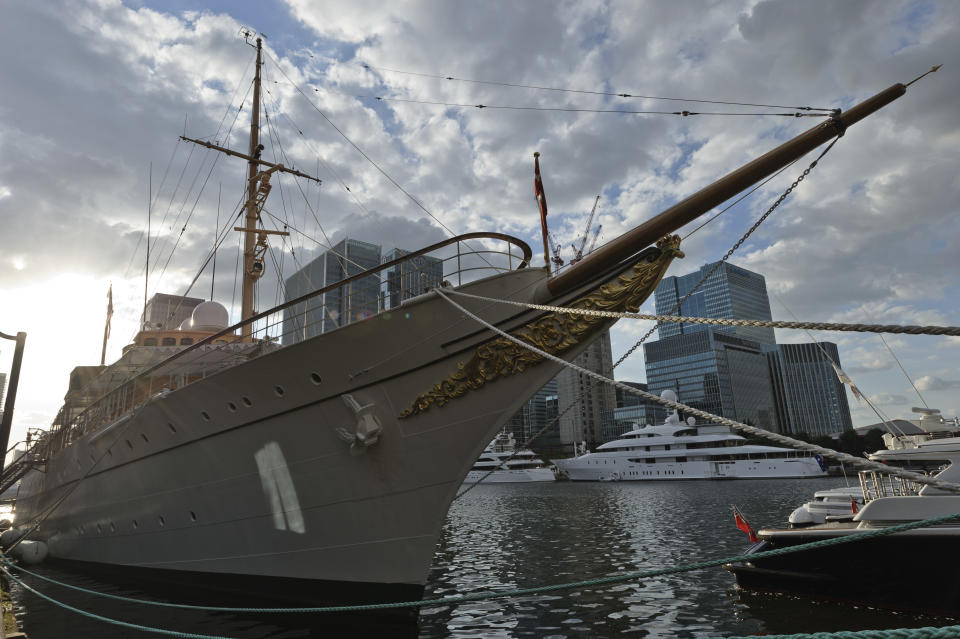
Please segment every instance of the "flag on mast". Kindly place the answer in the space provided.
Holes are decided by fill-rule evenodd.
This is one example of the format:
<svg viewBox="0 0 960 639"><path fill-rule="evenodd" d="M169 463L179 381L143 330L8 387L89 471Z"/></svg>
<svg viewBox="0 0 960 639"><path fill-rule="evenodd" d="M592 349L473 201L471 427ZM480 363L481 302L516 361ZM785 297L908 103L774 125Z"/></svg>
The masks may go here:
<svg viewBox="0 0 960 639"><path fill-rule="evenodd" d="M111 330L111 320L113 312L112 293L112 282L109 287L107 296L108 300L107 313L102 348L100 365L105 366L105 356L107 343Z"/></svg>
<svg viewBox="0 0 960 639"><path fill-rule="evenodd" d="M758 542L759 539L751 526L743 515L735 505L733 507L735 522L737 528L748 534L751 542Z"/></svg>
<svg viewBox="0 0 960 639"><path fill-rule="evenodd" d="M544 250L544 259L549 269L549 255L548 230L546 218L547 214L547 204L540 171L539 162L540 152L534 152L535 164L535 179L534 192L538 205L540 213Z"/></svg>
<svg viewBox="0 0 960 639"><path fill-rule="evenodd" d="M858 388L854 384L851 378L838 366L834 362L830 362L841 382L848 385L855 398L859 401L862 399L862 395Z"/></svg>
<svg viewBox="0 0 960 639"><path fill-rule="evenodd" d="M111 319L113 314L112 291L112 283L111 283L108 290L108 296L107 294L108 302L106 324L106 328L105 332L107 337L109 337L111 329Z"/></svg>

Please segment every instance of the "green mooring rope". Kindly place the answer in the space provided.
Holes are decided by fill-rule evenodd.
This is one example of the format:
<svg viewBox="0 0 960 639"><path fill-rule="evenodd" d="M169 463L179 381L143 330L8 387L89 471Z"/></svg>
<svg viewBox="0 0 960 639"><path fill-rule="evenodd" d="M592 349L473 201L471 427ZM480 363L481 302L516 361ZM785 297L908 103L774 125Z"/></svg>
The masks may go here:
<svg viewBox="0 0 960 639"><path fill-rule="evenodd" d="M956 639L960 634L960 626L908 628L881 630L871 630L824 632L770 635L754 635L738 637L715 637L711 639L866 639Z"/></svg>
<svg viewBox="0 0 960 639"><path fill-rule="evenodd" d="M364 611L441 606L468 602L524 596L579 588L600 586L686 572L720 566L727 563L736 563L779 556L842 544L855 542L939 524L960 520L960 513L949 515L813 542L790 547L699 562L671 568L622 574L579 581L494 592L490 591L428 600L340 606L262 608L205 606L148 601L104 593L64 583L38 574L17 566L20 571L57 585L89 594L133 603L185 609L225 612L252 613L326 613ZM4 556L3 561L9 565L13 566Z"/></svg>
<svg viewBox="0 0 960 639"><path fill-rule="evenodd" d="M228 637L188 633L141 625L102 616L79 609L54 599L32 588L20 580L4 567L0 565L0 570L8 577L26 590L45 600L70 611L92 619L135 630L185 639L232 639ZM9 562L4 558L5 564Z"/></svg>

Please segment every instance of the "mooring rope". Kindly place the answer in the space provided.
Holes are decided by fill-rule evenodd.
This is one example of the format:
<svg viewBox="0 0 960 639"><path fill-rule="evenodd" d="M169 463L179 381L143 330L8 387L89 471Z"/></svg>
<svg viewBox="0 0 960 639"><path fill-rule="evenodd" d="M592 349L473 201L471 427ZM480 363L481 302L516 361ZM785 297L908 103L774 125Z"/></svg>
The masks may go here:
<svg viewBox="0 0 960 639"><path fill-rule="evenodd" d="M558 312L573 315L581 315L622 319L635 319L677 323L690 323L725 326L752 327L765 327L791 329L903 334L960 336L960 327L954 326L862 324L838 323L711 318L633 313L564 307L493 298L467 293L453 289L445 289L444 292L488 302L498 302L535 310Z"/></svg>
<svg viewBox="0 0 960 639"><path fill-rule="evenodd" d="M710 639L866 639L954 639L960 635L960 625L937 627L905 628L882 630L872 630L821 632L771 635L770 634L730 637L717 636Z"/></svg>
<svg viewBox="0 0 960 639"><path fill-rule="evenodd" d="M719 416L681 403L668 400L609 378L544 351L522 340L511 335L487 322L448 297L442 289L433 289L437 294L463 313L488 329L546 359L556 362L577 372L630 393L711 422L721 424L754 436L765 438L789 447L810 452L864 469L896 476L926 485L931 485L954 494L960 494L960 485L936 480L928 476L896 468L792 438L757 427Z"/></svg>
<svg viewBox="0 0 960 639"><path fill-rule="evenodd" d="M146 632L185 639L231 639L233 638L217 635L208 635L189 633L147 626L119 620L95 614L69 605L54 599L40 592L26 584L15 576L4 566L0 566L0 571L17 584L33 594L47 601L65 609L85 617L138 631ZM5 557L3 562L9 564ZM103 594L90 592L94 594Z"/></svg>

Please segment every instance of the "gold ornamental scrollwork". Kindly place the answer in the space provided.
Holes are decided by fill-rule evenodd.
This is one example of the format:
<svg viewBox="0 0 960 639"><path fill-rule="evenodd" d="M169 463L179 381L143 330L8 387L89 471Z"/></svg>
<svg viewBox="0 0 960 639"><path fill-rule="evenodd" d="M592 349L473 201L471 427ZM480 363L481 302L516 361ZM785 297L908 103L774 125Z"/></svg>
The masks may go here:
<svg viewBox="0 0 960 639"><path fill-rule="evenodd" d="M542 362L546 358L503 337L498 337L478 347L468 362L458 362L456 370L418 398L398 416L404 419L424 412L433 406L439 407L498 378L516 375ZM657 286L673 259L683 257L679 236L674 235L663 238L656 243L661 252L653 262L643 260L633 265L629 271L619 276L616 284L606 284L567 305L571 308L620 312L636 312ZM514 337L551 355L561 355L597 333L602 325L611 321L607 318L554 311L510 333Z"/></svg>

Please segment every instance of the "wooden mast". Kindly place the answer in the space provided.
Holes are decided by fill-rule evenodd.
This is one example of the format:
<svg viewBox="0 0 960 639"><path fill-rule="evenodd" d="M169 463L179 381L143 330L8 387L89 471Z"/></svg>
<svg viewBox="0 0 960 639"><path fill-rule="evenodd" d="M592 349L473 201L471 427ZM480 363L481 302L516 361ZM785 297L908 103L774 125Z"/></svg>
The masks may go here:
<svg viewBox="0 0 960 639"><path fill-rule="evenodd" d="M255 247L256 243L255 232L257 221L257 209L256 204L258 164L254 159L258 158L263 147L259 143L259 110L262 56L262 39L257 36L256 43L257 54L253 92L253 99L251 119L249 151L247 199L245 218L242 292L241 303L241 320L254 316L254 302L255 282L263 272L264 264L255 260ZM252 324L245 324L241 330L241 341L250 341L252 334Z"/></svg>
<svg viewBox="0 0 960 639"><path fill-rule="evenodd" d="M259 140L259 127L262 54L262 38L257 37L255 46L257 53L253 92L250 134L249 153L242 153L212 143L183 136L180 139L248 161L247 198L244 207L245 211L244 226L233 229L244 233L244 252L242 280L241 320L247 320L256 314L254 307L255 284L265 271L264 256L267 246L267 235L289 235L288 231L276 231L257 227L261 212L271 188L270 177L274 172L284 172L321 183L320 179L276 163L267 162L259 158L264 147ZM240 341L252 341L253 323L242 325ZM245 30L243 36L248 39L253 33Z"/></svg>

